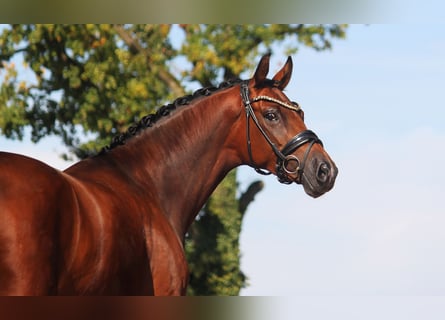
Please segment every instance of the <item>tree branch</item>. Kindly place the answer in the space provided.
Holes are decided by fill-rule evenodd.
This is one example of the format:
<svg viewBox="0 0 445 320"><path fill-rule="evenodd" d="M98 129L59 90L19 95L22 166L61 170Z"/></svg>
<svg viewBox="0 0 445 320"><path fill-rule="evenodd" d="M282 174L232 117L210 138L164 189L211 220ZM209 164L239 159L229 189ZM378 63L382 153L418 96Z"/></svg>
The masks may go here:
<svg viewBox="0 0 445 320"><path fill-rule="evenodd" d="M114 25L114 28L119 36L125 43L129 48L131 53L136 54L143 54L146 58L148 64L149 66L151 61L150 57L151 53L148 49L143 48L139 41L132 36L122 25ZM158 66L155 71L157 72L161 80L173 91L174 95L178 97L185 95L185 91L176 78L164 69L163 66ZM147 67L150 68L150 66Z"/></svg>
<svg viewBox="0 0 445 320"><path fill-rule="evenodd" d="M12 57L18 53L22 52L26 52L28 49L28 47L24 47L26 48L22 48L15 50L12 52L5 54L4 53L0 54L0 61L4 60L8 60Z"/></svg>
<svg viewBox="0 0 445 320"><path fill-rule="evenodd" d="M239 211L240 211L242 215L244 215L246 211L248 206L254 199L257 193L261 191L264 187L264 183L263 182L258 180L258 181L253 182L244 193L240 196L239 201Z"/></svg>

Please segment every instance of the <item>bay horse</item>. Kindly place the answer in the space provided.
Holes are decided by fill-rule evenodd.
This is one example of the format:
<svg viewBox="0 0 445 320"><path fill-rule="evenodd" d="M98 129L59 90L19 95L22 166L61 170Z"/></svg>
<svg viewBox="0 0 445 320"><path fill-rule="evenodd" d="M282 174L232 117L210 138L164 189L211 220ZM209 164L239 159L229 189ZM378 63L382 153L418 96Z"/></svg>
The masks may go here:
<svg viewBox="0 0 445 320"><path fill-rule="evenodd" d="M96 155L78 162L64 171L59 171L35 159L11 153L0 152L0 295L183 295L186 291L188 273L183 244L187 230L206 201L218 184L231 169L243 164L249 165L262 174L275 173L281 183L301 183L308 196L317 197L332 189L338 171L316 134L305 127L301 106L289 100L283 92L291 77L292 69L291 56L271 80L267 78L270 56L265 54L260 61L251 79L223 83L217 88L203 88L191 95L180 98L147 116L112 141L111 145Z"/></svg>

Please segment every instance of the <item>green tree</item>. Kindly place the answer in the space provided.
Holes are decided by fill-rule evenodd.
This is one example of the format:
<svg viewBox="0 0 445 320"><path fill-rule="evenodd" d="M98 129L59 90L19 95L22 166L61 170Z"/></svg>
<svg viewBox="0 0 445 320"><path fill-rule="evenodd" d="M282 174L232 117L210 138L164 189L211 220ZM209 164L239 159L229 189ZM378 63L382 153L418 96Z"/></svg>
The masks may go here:
<svg viewBox="0 0 445 320"><path fill-rule="evenodd" d="M284 54L296 53L301 45L320 50L330 49L332 39L345 37L346 25L91 25L15 25L3 26L0 37L0 134L12 139L24 139L25 128L31 128L31 140L35 142L48 135L58 135L72 151L73 155L82 158L109 144L112 136L122 132L133 122L169 101L188 92L191 87L216 85L220 81L239 76L243 72L251 70L257 57L279 46ZM249 203L261 188L261 183L255 182L239 199L235 170L217 189L191 228L186 243L191 272L190 294L237 295L247 281L239 266L239 236L243 216Z"/></svg>

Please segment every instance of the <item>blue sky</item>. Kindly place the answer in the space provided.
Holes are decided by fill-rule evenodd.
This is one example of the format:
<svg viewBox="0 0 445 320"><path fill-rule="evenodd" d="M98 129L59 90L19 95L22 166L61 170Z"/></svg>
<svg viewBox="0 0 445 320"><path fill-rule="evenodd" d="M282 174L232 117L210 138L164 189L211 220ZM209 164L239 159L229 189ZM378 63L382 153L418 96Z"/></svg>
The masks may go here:
<svg viewBox="0 0 445 320"><path fill-rule="evenodd" d="M444 208L445 154L445 25L352 25L345 40L334 41L332 51L319 53L303 48L294 57L294 73L286 94L304 108L307 126L318 134L340 169L336 185L332 191L319 199L312 199L305 194L301 187L280 185L273 177L261 177L248 167L240 168L239 175L241 186L245 187L254 180L262 179L266 182L265 188L251 205L244 221L241 238L242 268L248 277L250 285L241 292L245 295L295 295L299 296L336 295L445 295L445 212ZM65 150L58 139L49 138L36 146L0 138L1 149L31 155L60 168L68 166L57 156ZM278 70L285 61L285 57L273 56L271 73Z"/></svg>
<svg viewBox="0 0 445 320"><path fill-rule="evenodd" d="M294 76L286 93L304 107L308 126L320 136L340 170L336 186L329 194L315 200L306 196L299 186L280 186L273 177L266 179L266 187L249 209L244 224L241 242L243 251L243 269L250 278L250 286L242 292L249 295L445 295L445 242L444 189L445 173L442 167L445 160L445 105L444 101L445 59L445 27L438 25L360 25L350 27L346 41L336 41L331 52L318 53L305 49L294 56ZM246 183L258 178L252 171L243 168L240 176Z"/></svg>

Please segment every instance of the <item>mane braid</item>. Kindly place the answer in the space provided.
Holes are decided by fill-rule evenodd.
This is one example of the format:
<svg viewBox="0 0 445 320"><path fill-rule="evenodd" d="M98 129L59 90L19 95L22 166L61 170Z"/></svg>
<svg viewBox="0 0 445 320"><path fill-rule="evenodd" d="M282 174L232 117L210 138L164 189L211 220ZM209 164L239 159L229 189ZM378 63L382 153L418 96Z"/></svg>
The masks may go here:
<svg viewBox="0 0 445 320"><path fill-rule="evenodd" d="M118 146L125 144L127 140L135 136L145 129L153 126L159 119L168 115L179 107L189 105L194 100L200 97L209 96L215 92L224 89L231 87L243 81L239 79L233 79L222 83L217 87L207 87L196 90L193 94L184 96L176 99L174 102L165 105L159 108L155 113L147 115L140 119L140 121L130 126L126 132L119 134L112 139L111 143L100 150L99 155L104 154Z"/></svg>

